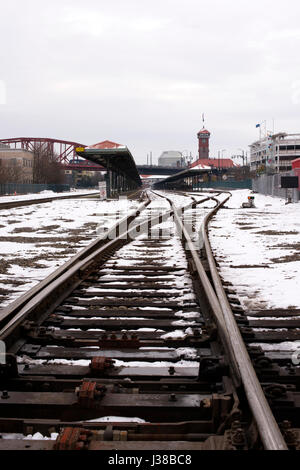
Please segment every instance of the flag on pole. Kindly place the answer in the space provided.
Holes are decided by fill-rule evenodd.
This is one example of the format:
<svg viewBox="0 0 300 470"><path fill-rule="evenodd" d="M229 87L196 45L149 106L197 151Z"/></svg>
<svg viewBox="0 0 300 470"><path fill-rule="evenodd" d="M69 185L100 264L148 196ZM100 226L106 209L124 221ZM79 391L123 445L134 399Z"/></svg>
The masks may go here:
<svg viewBox="0 0 300 470"><path fill-rule="evenodd" d="M260 124L256 124L256 128L260 127L262 125Z"/></svg>
<svg viewBox="0 0 300 470"><path fill-rule="evenodd" d="M204 114L203 112L202 116L203 124L204 122Z"/></svg>

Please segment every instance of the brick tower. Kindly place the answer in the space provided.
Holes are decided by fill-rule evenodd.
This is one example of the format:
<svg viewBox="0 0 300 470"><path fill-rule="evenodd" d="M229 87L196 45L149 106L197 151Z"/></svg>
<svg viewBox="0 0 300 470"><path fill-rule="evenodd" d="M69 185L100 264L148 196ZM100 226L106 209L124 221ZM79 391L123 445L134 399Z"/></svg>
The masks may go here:
<svg viewBox="0 0 300 470"><path fill-rule="evenodd" d="M199 159L205 159L209 158L209 146L210 132L208 131L203 127L203 129L199 131L197 135L198 139L198 147Z"/></svg>

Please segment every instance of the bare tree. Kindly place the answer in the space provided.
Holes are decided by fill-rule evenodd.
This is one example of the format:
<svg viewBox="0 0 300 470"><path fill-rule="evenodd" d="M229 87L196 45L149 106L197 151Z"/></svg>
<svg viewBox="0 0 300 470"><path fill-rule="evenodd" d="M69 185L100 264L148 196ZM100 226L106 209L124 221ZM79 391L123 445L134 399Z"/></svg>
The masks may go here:
<svg viewBox="0 0 300 470"><path fill-rule="evenodd" d="M35 146L34 152L33 175L33 182L41 184L60 184L64 183L65 179L64 169L61 167L60 163L56 160L57 156L56 154L51 152L41 144Z"/></svg>
<svg viewBox="0 0 300 470"><path fill-rule="evenodd" d="M0 182L1 184L6 183L21 183L22 181L22 167L20 167L17 163L10 160L5 160L0 158Z"/></svg>

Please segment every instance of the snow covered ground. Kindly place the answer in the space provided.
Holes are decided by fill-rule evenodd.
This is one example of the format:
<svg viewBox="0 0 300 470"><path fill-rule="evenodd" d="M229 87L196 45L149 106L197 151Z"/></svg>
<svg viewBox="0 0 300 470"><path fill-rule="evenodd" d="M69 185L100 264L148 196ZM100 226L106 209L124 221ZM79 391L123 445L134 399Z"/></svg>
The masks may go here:
<svg viewBox="0 0 300 470"><path fill-rule="evenodd" d="M300 204L286 204L283 199L255 194L255 209L241 209L242 202L246 202L250 191L246 190L236 190L226 205L229 208L220 210L211 222L209 234L213 249L220 266L220 273L225 280L232 282L243 306L247 311L268 308L300 308L300 297L298 291L300 287L300 218ZM116 219L125 215L126 210L133 210L137 203L125 200L108 202L90 199L71 199L0 211L0 295L1 307L6 305L45 277L90 242L96 235L96 229L99 223L108 228L112 226ZM185 216L194 218L196 233L204 216L210 208L214 206L214 201L208 201L194 209L190 209ZM177 207L192 201L174 193L172 199ZM153 209L168 206L163 199L157 198L152 204ZM207 194L192 194L197 200Z"/></svg>
<svg viewBox="0 0 300 470"><path fill-rule="evenodd" d="M103 227L109 228L120 218L124 217L127 212L138 206L138 202L124 199L113 201L102 201L96 199L74 199L58 200L50 202L0 211L0 307L4 307L24 292L28 290L51 273L89 243L97 236L96 231L99 224Z"/></svg>
<svg viewBox="0 0 300 470"><path fill-rule="evenodd" d="M246 311L277 308L300 308L300 208L300 203L285 205L285 199L255 194L255 208L242 210L241 206L251 192L247 190L233 190L231 199L226 203L227 209L221 209L212 220L209 227L209 236L215 256L220 266L220 273L223 279L232 283L242 305Z"/></svg>

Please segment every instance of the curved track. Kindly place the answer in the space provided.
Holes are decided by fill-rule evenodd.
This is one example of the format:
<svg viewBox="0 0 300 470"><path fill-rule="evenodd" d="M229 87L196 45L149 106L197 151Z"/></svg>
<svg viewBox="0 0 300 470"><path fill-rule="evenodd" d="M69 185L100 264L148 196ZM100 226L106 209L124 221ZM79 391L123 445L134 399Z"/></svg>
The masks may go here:
<svg viewBox="0 0 300 470"><path fill-rule="evenodd" d="M29 443L11 433L52 435L56 440L30 440L30 449L147 449L170 450L235 449L263 448L268 449L283 449L287 447L258 381L215 267L206 233L208 219L226 203L227 197L215 193L199 196L186 196L178 202L165 193L151 192L149 200L142 203L136 216L132 214L109 233L110 240L95 241L63 267L0 314L0 337L7 345L7 364L1 366L0 432L11 439L0 439L0 449L22 449ZM203 212L202 206L211 200L215 206L212 210L207 207L199 237L199 217ZM184 215L180 209L185 200L186 209Z"/></svg>

